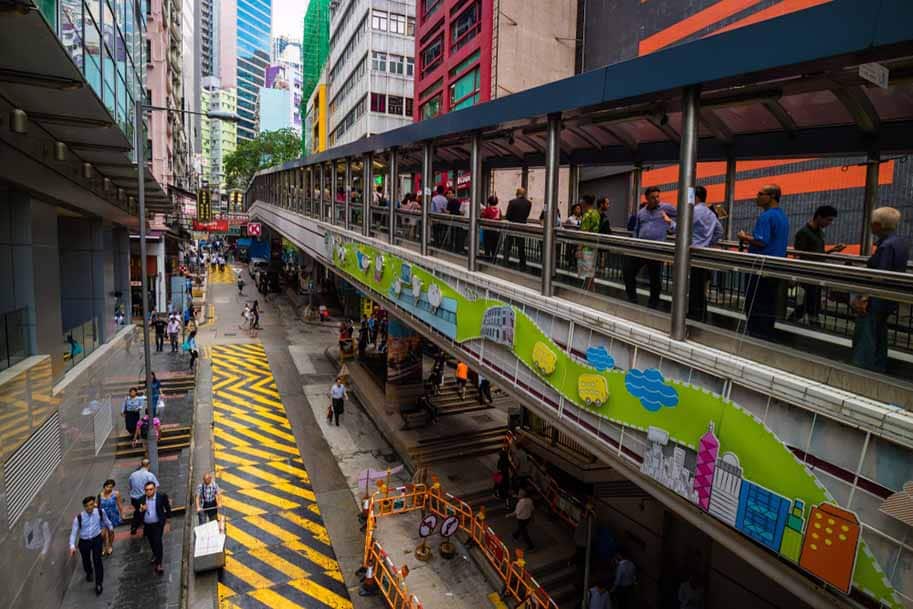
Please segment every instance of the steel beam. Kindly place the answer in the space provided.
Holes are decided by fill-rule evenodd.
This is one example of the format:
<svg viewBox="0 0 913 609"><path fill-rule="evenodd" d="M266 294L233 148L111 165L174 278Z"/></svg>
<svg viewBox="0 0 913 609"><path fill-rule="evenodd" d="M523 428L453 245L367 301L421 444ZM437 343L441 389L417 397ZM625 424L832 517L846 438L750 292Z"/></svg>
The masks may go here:
<svg viewBox="0 0 913 609"><path fill-rule="evenodd" d="M546 170L545 203L543 222L543 242L541 290L544 296L550 297L554 294L553 283L553 275L555 268L555 214L558 202L558 186L560 155L560 130L561 115L556 113L548 115L546 157Z"/></svg>
<svg viewBox="0 0 913 609"><path fill-rule="evenodd" d="M469 215L468 271L477 271L477 266L479 238L479 210L481 205L482 189L482 176L481 137L479 133L473 133L471 140L471 170L470 175L471 185L470 190Z"/></svg>

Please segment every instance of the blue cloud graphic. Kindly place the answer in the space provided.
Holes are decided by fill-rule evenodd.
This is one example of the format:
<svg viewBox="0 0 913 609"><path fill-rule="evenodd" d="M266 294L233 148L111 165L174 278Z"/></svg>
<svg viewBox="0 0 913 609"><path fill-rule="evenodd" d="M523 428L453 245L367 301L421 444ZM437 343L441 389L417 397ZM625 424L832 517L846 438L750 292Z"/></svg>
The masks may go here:
<svg viewBox="0 0 913 609"><path fill-rule="evenodd" d="M650 412L656 412L665 407L675 407L679 401L678 393L675 388L665 383L662 373L657 369L652 368L641 371L636 369L629 370L625 377L625 387L630 394L638 399L643 407Z"/></svg>
<svg viewBox="0 0 913 609"><path fill-rule="evenodd" d="M586 361L599 371L603 371L609 369L613 369L615 364L614 358L610 355L604 346L599 346L595 347L589 347L586 352Z"/></svg>

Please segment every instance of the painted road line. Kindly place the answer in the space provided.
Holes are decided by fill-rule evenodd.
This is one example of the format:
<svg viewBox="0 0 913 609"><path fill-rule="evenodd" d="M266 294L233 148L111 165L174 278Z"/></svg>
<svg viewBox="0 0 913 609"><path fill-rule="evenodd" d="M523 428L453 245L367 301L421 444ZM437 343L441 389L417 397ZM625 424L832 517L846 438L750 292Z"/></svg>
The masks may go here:
<svg viewBox="0 0 913 609"><path fill-rule="evenodd" d="M293 434L271 373L266 354L261 345L248 343L239 345L216 345L211 350L213 378L214 455L218 482L223 492L228 556L220 577L219 598L220 609L352 609L344 581Z"/></svg>

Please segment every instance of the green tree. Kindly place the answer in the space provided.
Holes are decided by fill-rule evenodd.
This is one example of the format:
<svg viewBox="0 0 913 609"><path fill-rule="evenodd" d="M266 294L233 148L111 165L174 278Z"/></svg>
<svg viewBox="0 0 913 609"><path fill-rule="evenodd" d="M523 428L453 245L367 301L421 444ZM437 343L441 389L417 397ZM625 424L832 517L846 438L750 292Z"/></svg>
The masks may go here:
<svg viewBox="0 0 913 609"><path fill-rule="evenodd" d="M262 169L287 162L300 156L300 137L291 128L259 133L256 139L239 141L236 150L226 155L224 160L226 176L226 180L230 188L246 188L255 173Z"/></svg>

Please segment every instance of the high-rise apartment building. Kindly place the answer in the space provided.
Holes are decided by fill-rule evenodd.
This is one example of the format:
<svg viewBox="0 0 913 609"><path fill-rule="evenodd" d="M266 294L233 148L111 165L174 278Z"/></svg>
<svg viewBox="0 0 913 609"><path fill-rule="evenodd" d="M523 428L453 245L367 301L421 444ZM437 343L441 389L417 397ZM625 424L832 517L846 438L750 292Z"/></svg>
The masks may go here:
<svg viewBox="0 0 913 609"><path fill-rule="evenodd" d="M259 127L260 132L290 127L300 137L302 124L302 78L301 45L299 41L283 36L273 40L273 62L266 70L264 87L260 90Z"/></svg>
<svg viewBox="0 0 913 609"><path fill-rule="evenodd" d="M415 11L415 1L385 0L343 0L331 4L328 74L328 146L332 147L350 142L371 134L391 130L410 123L413 113L413 98Z"/></svg>
<svg viewBox="0 0 913 609"><path fill-rule="evenodd" d="M416 121L460 109L572 75L575 67L577 28L577 0L559 0L537 3L534 10L522 0L418 0L415 45L416 64L414 117Z"/></svg>
<svg viewBox="0 0 913 609"><path fill-rule="evenodd" d="M326 74L326 68L321 74L313 91L305 104L305 116L303 128L303 155L316 154L327 149L327 122L328 116Z"/></svg>
<svg viewBox="0 0 913 609"><path fill-rule="evenodd" d="M225 157L237 148L238 125L230 121L214 120L202 116L201 125L202 153L202 178L208 181L211 187L216 188L224 192L227 187L225 179L224 162ZM233 113L237 112L237 96L236 89L232 87L222 87L218 77L207 77L202 79L201 106L203 112L224 112Z"/></svg>
<svg viewBox="0 0 913 609"><path fill-rule="evenodd" d="M310 107L308 103L319 83L325 84L325 65L327 60L329 43L329 34L330 0L310 0L303 22L303 32L301 52L302 62L302 87L301 94L303 106L301 110L302 115L307 116ZM307 155L313 147L308 142L310 130L305 128L303 132L302 143L302 154Z"/></svg>
<svg viewBox="0 0 913 609"><path fill-rule="evenodd" d="M219 10L219 0L198 0L200 8L200 68L201 76L217 76L219 72L219 27L220 23Z"/></svg>
<svg viewBox="0 0 913 609"><path fill-rule="evenodd" d="M181 4L183 100L183 109L193 112L200 112L201 66L201 0L182 0ZM188 168L185 183L181 185L190 190L197 188L200 169L199 154L201 147L200 116L189 114L184 117L185 137L187 142L186 161Z"/></svg>

